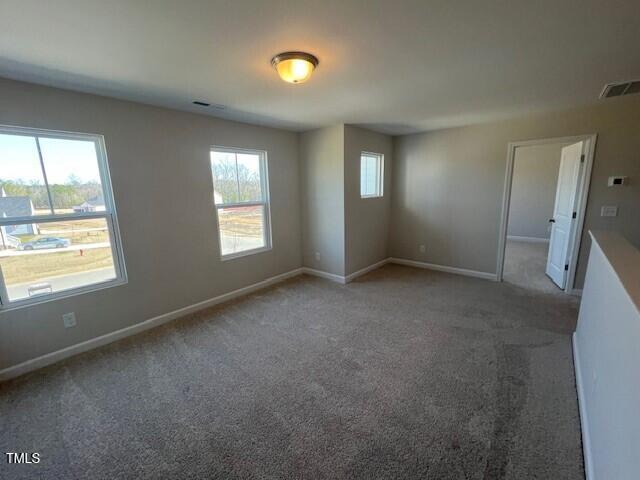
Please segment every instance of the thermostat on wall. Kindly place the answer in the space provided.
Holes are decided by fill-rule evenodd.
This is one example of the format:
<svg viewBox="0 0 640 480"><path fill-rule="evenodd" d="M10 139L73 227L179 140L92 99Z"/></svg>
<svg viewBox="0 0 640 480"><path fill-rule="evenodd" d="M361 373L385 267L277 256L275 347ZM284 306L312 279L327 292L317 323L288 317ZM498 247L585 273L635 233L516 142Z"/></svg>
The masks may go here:
<svg viewBox="0 0 640 480"><path fill-rule="evenodd" d="M627 177L625 176L612 176L608 178L608 185L609 187L616 186L621 186L626 185L627 181Z"/></svg>

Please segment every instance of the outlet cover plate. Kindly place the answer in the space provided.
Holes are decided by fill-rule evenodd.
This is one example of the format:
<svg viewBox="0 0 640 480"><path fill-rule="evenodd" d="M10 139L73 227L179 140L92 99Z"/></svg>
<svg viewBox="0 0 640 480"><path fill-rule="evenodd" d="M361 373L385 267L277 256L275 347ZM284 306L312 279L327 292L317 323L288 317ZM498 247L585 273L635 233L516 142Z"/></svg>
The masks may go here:
<svg viewBox="0 0 640 480"><path fill-rule="evenodd" d="M76 317L74 312L69 312L71 313L66 313L62 315L63 321L65 328L69 328L74 327L77 325Z"/></svg>

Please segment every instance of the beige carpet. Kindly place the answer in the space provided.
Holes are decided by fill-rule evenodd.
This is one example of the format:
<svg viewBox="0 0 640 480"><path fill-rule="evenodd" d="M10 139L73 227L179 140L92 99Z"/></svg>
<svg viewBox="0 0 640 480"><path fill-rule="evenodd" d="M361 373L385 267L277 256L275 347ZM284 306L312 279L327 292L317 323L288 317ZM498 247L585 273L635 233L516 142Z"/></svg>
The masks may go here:
<svg viewBox="0 0 640 480"><path fill-rule="evenodd" d="M0 450L41 453L38 465L0 465L1 478L88 479L281 479L583 479L583 466L570 337L576 318L576 301L569 296L534 293L512 285L392 265L388 265L346 286L311 277L300 277L231 303L192 316L0 385Z"/></svg>
<svg viewBox="0 0 640 480"><path fill-rule="evenodd" d="M560 293L563 291L545 274L549 243L536 243L507 240L505 252L505 258L503 276L504 281L523 288L546 293Z"/></svg>

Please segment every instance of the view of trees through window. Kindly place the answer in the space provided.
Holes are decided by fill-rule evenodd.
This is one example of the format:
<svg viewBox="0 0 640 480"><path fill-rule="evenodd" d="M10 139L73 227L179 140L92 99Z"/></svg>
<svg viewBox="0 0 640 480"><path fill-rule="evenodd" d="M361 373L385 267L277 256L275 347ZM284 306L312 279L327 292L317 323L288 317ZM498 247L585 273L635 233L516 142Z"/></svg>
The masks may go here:
<svg viewBox="0 0 640 480"><path fill-rule="evenodd" d="M264 154L260 152L235 151L224 149L211 151L211 164L214 186L214 194L218 215L218 222L221 246L221 252L223 256L236 254L244 251L253 250L265 247L268 243L266 226L268 211L268 206L266 200L266 193L262 189L263 182L261 176L265 170L264 165Z"/></svg>
<svg viewBox="0 0 640 480"><path fill-rule="evenodd" d="M0 279L9 302L25 299L117 279L117 258L111 242L112 212L106 204L99 163L104 160L104 154L99 155L101 147L97 137L86 135L59 135L30 131L0 132Z"/></svg>
<svg viewBox="0 0 640 480"><path fill-rule="evenodd" d="M4 134L0 134L0 197L8 200L0 200L0 215L5 217L51 214L51 207L58 213L69 213L75 211L104 211L104 200L96 152L96 147L93 141ZM27 203L31 212L26 213Z"/></svg>
<svg viewBox="0 0 640 480"><path fill-rule="evenodd" d="M55 209L63 209L72 210L74 206L78 206L88 201L95 201L96 203L105 204L102 195L102 188L99 182L91 181L84 182L78 177L71 174L64 183L50 185ZM5 192L5 196L13 197L16 196L24 196L29 197L32 201L34 209L38 211L45 210L41 213L50 213L49 208L49 202L46 187L42 184L35 181L28 182L23 179L8 179L2 178L2 172L0 172L0 188Z"/></svg>
<svg viewBox="0 0 640 480"><path fill-rule="evenodd" d="M217 204L229 203L250 202L260 201L262 197L260 177L260 158L258 155L237 153L219 152L213 152L212 159L212 165L214 180L214 186L217 194L216 199Z"/></svg>

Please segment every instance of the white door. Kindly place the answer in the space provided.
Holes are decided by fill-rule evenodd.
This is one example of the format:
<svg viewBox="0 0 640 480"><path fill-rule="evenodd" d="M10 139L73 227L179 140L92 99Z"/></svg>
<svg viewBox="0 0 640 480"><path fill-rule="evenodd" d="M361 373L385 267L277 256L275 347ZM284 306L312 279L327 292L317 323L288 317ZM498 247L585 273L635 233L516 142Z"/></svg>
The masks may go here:
<svg viewBox="0 0 640 480"><path fill-rule="evenodd" d="M549 221L552 225L546 270L546 274L561 288L565 288L567 278L572 229L573 223L576 221L574 217L577 190L583 150L583 141L564 147L562 150L553 216Z"/></svg>

